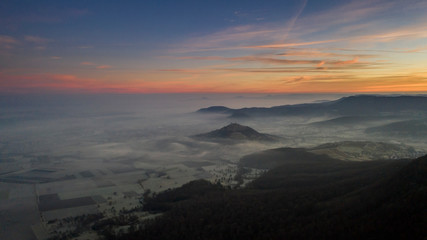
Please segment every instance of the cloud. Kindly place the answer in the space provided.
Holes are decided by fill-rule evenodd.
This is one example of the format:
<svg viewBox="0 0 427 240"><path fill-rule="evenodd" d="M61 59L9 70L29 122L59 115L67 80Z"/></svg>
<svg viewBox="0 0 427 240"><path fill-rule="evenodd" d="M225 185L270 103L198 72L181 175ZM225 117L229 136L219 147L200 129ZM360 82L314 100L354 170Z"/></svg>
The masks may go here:
<svg viewBox="0 0 427 240"><path fill-rule="evenodd" d="M0 92L7 93L21 93L44 92L94 92L92 93L101 92L126 92L129 87L125 84L119 83L105 83L102 79L87 78L69 74L55 74L49 73L18 75L9 75L0 72Z"/></svg>
<svg viewBox="0 0 427 240"><path fill-rule="evenodd" d="M46 46L37 46L33 48L36 50L40 50L41 51L46 50Z"/></svg>
<svg viewBox="0 0 427 240"><path fill-rule="evenodd" d="M35 89L56 90L62 90L93 88L95 80L91 79L82 79L77 77L73 75L57 74L40 74L18 75L8 75L0 73L0 87L3 91L16 92L31 92Z"/></svg>
<svg viewBox="0 0 427 240"><path fill-rule="evenodd" d="M51 56L50 59L57 60L59 60L63 58L59 56L58 56Z"/></svg>
<svg viewBox="0 0 427 240"><path fill-rule="evenodd" d="M354 59L345 61L339 61L331 62L328 64L339 65L343 65L354 64L359 62L359 57L355 57Z"/></svg>
<svg viewBox="0 0 427 240"><path fill-rule="evenodd" d="M341 39L332 39L328 40L315 41L307 42L294 42L284 43L272 44L260 45L246 46L243 48L255 48L253 49L262 48L286 48L302 46L315 45L316 45L341 41Z"/></svg>
<svg viewBox="0 0 427 240"><path fill-rule="evenodd" d="M427 50L427 46L425 47L423 47L415 48L403 51L403 52L408 53L421 53L426 51Z"/></svg>
<svg viewBox="0 0 427 240"><path fill-rule="evenodd" d="M108 65L100 65L95 68L100 69L109 69L113 67L109 65Z"/></svg>
<svg viewBox="0 0 427 240"><path fill-rule="evenodd" d="M259 39L263 39L266 41L276 41L281 33L279 28L269 28L262 25L257 26L253 25L242 25L227 28L227 29L203 36L198 37L189 39L184 43L177 47L173 52L178 53L196 52L205 51L234 50L232 49L244 49L245 46L250 45L250 43L259 41Z"/></svg>
<svg viewBox="0 0 427 240"><path fill-rule="evenodd" d="M399 10L407 8L407 4L399 1L384 1L380 0L366 1L360 1L340 2L337 7L330 8L324 11L312 14L301 14L307 3L303 1L300 8L291 19L287 20L285 24L281 22L262 24L235 26L214 33L199 37L190 39L175 51L180 52L222 51L231 50L241 50L252 49L256 50L269 49L292 48L306 46L332 44L347 45L351 43L374 42L383 42L410 39L418 39L427 37L427 29L425 26L426 19L419 19L418 26L411 25L407 25L397 29L398 24L385 24L384 20L396 21L396 16L400 18ZM301 39L311 39L305 41ZM411 4L416 2L410 1ZM421 6L425 7L425 3ZM369 23L365 22L369 19Z"/></svg>
<svg viewBox="0 0 427 240"><path fill-rule="evenodd" d="M313 59L284 59L267 57L251 56L242 56L244 57L224 58L224 60L232 61L249 62L257 62L270 64L277 65L314 65L317 67L321 67L325 65L332 65L336 66L353 65L358 64L359 67L370 66L378 65L378 63L368 62L359 62L359 57L357 56L350 60L329 60L325 59L321 60Z"/></svg>
<svg viewBox="0 0 427 240"><path fill-rule="evenodd" d="M160 69L157 71L162 72L180 73L187 74L199 74L210 73L218 71L219 70L211 69Z"/></svg>
<svg viewBox="0 0 427 240"><path fill-rule="evenodd" d="M257 62L273 64L291 65L310 64L319 64L319 60L297 60L283 59L271 58L252 56L243 56L245 57L241 57L227 58L226 59L230 61L238 61L253 62Z"/></svg>
<svg viewBox="0 0 427 240"><path fill-rule="evenodd" d="M281 53L277 53L276 55L281 56L285 56L306 57L353 57L368 58L372 58L377 57L380 55L372 54L361 54L363 53L355 54L349 54L333 52L331 51L336 51L336 49L332 49L324 48L321 50L313 48L290 48L285 51ZM356 51L361 52L361 50L353 50ZM341 49L339 50L343 51L345 50Z"/></svg>
<svg viewBox="0 0 427 240"><path fill-rule="evenodd" d="M0 35L0 48L7 49L11 49L15 47L19 42L13 37L4 35Z"/></svg>
<svg viewBox="0 0 427 240"><path fill-rule="evenodd" d="M24 41L29 43L32 44L37 45L33 48L36 50L42 51L46 50L46 45L50 42L52 42L52 40L46 38L42 38L37 36L30 36L28 35L24 37Z"/></svg>
<svg viewBox="0 0 427 240"><path fill-rule="evenodd" d="M307 0L303 0L302 4L300 8L295 15L290 21L288 21L287 27L284 34L282 41L286 41L288 38L288 36L292 30L297 20L300 16L306 6L307 2Z"/></svg>
<svg viewBox="0 0 427 240"><path fill-rule="evenodd" d="M95 63L86 61L82 62L81 61L80 65L87 66L91 66L96 68L97 69L109 69L113 67L110 65L99 65Z"/></svg>
<svg viewBox="0 0 427 240"><path fill-rule="evenodd" d="M280 80L287 84L289 84L298 83L298 82L310 80L312 78L309 76L290 76L292 77L287 77Z"/></svg>
<svg viewBox="0 0 427 240"><path fill-rule="evenodd" d="M45 38L43 38L35 36L30 36L28 35L24 37L24 40L31 43L38 44L46 44L52 41L52 40Z"/></svg>
<svg viewBox="0 0 427 240"><path fill-rule="evenodd" d="M333 26L338 25L354 25L358 20L362 20L369 16L372 16L393 6L385 2L371 1L353 1L314 15L301 16L307 4L307 0L302 2L300 7L291 18L284 22L268 23L249 25L234 26L211 34L190 39L180 48L175 51L180 52L189 52L231 50L240 50L248 48L259 49L263 49L286 48L331 43L348 40L342 37L336 38L325 37L330 39L307 41L301 41L298 39L307 39L307 35L316 32L320 32L325 29L329 29Z"/></svg>
<svg viewBox="0 0 427 240"><path fill-rule="evenodd" d="M388 30L382 31L379 33L368 35L363 35L355 37L349 40L356 42L391 42L400 40L423 39L427 38L427 28L424 23L420 25L415 25L407 26L395 29Z"/></svg>
<svg viewBox="0 0 427 240"><path fill-rule="evenodd" d="M325 63L325 61L323 61L319 62L316 66L316 67L320 67L324 65Z"/></svg>
<svg viewBox="0 0 427 240"><path fill-rule="evenodd" d="M180 57L174 57L174 59L187 60L187 59L196 60L222 60L226 59L224 57L216 56L184 56Z"/></svg>
<svg viewBox="0 0 427 240"><path fill-rule="evenodd" d="M91 62L84 61L86 62L82 62L80 63L81 65L92 66L97 65L95 63Z"/></svg>
<svg viewBox="0 0 427 240"><path fill-rule="evenodd" d="M300 18L296 27L296 30L305 34L313 32L320 32L333 27L336 29L343 25L345 26L357 24L361 21L365 20L374 16L378 16L391 10L395 4L390 1L367 0L358 0L356 1L342 1L336 6L317 13L305 16Z"/></svg>

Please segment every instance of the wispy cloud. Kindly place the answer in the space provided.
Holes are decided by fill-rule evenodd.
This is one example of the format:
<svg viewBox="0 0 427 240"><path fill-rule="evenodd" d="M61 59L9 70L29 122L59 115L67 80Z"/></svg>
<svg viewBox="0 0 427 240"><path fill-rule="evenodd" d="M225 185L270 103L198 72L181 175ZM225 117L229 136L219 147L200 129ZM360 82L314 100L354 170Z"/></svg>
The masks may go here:
<svg viewBox="0 0 427 240"><path fill-rule="evenodd" d="M40 74L18 75L6 75L0 73L0 87L3 91L16 92L30 92L35 89L54 90L66 90L92 88L96 85L96 81L92 79L83 78L79 78L73 75L59 74Z"/></svg>
<svg viewBox="0 0 427 240"><path fill-rule="evenodd" d="M349 42L383 42L400 40L405 39L417 39L427 37L427 30L425 26L425 21L422 19L409 25L398 28L390 26L384 27L385 23L375 18L389 16L389 10L397 11L396 8L406 5L396 1L389 1L376 0L372 1L358 1L344 2L338 6L319 13L302 16L300 16L306 4L303 2L301 8L296 12L294 17L284 23L236 26L214 33L190 39L186 42L182 48L178 48L178 52L218 51L225 50L266 49L286 49L306 46L332 44L348 45ZM311 39L311 41L303 41L300 39ZM375 19L367 23L366 19Z"/></svg>
<svg viewBox="0 0 427 240"><path fill-rule="evenodd" d="M24 40L31 43L38 44L46 44L52 41L52 40L49 39L36 36L32 36L28 35L24 37Z"/></svg>
<svg viewBox="0 0 427 240"><path fill-rule="evenodd" d="M354 59L343 61L339 61L331 62L328 64L339 65L343 65L354 64L359 62L359 57L355 57Z"/></svg>
<svg viewBox="0 0 427 240"><path fill-rule="evenodd" d="M339 67L344 70L345 67L353 69L358 68L367 68L372 67L376 65L380 65L379 63L369 62L360 62L358 56L353 56L352 59L346 60L340 60L318 59L286 59L276 57L282 55L273 55L273 57L270 57L255 55L253 56L246 56L232 57L228 58L215 56L197 57L192 57L188 56L186 57L182 57L182 59L212 60L220 60L234 62L239 62L243 64L250 62L256 63L260 63L272 65L280 65L284 66L291 65L297 65L294 70L301 70L299 67L305 65L317 66L317 70L321 70L332 69L331 66L336 66L335 69ZM348 58L347 54L343 56ZM239 70L241 68L235 67ZM355 65L350 67L349 65ZM341 55L338 56L342 57ZM200 69L197 70L200 71Z"/></svg>
<svg viewBox="0 0 427 240"><path fill-rule="evenodd" d="M296 22L300 16L307 4L307 0L303 0L301 5L300 7L293 18L292 17L290 21L288 21L287 26L285 29L284 35L282 40L283 42L287 40L288 38L288 36L292 30Z"/></svg>
<svg viewBox="0 0 427 240"><path fill-rule="evenodd" d="M89 92L93 93L100 92L132 92L132 88L128 84L119 82L107 83L101 79L90 78L67 74L58 74L46 73L38 74L16 75L8 75L0 72L0 92L5 93L18 93L43 92ZM135 92L143 92L143 88L133 86Z"/></svg>
<svg viewBox="0 0 427 240"><path fill-rule="evenodd" d="M81 62L80 65L86 66L90 66L95 68L98 69L109 69L113 67L110 65L100 65L92 62L84 61L85 62Z"/></svg>
<svg viewBox="0 0 427 240"><path fill-rule="evenodd" d="M427 38L427 26L424 24L418 25L407 26L396 29L386 31L382 31L378 34L364 35L358 36L351 39L352 41L361 42L389 42L401 40L422 39Z"/></svg>
<svg viewBox="0 0 427 240"><path fill-rule="evenodd" d="M91 62L84 61L86 62L82 62L80 63L81 65L92 66L97 65L95 63Z"/></svg>
<svg viewBox="0 0 427 240"><path fill-rule="evenodd" d="M192 38L188 40L177 48L173 50L173 52L182 53L191 52L224 50L241 49L253 42L259 41L259 39L264 39L267 41L273 41L277 40L281 33L279 28L270 28L263 26L248 25L244 25L240 26L231 27L221 31L203 36Z"/></svg>
<svg viewBox="0 0 427 240"><path fill-rule="evenodd" d="M108 65L100 65L95 68L100 69L109 69L113 67L109 65Z"/></svg>
<svg viewBox="0 0 427 240"><path fill-rule="evenodd" d="M408 53L421 53L427 51L427 46L425 47L423 47L415 48L403 51L403 52Z"/></svg>
<svg viewBox="0 0 427 240"><path fill-rule="evenodd" d="M326 48L321 50L320 49L310 48L290 48L281 53L279 53L275 54L279 56L306 57L347 57L372 58L380 56L377 54L370 54L360 53L360 51L361 50L357 50L359 53L353 54L349 54L341 52L339 53L335 52L331 52L335 49Z"/></svg>
<svg viewBox="0 0 427 240"><path fill-rule="evenodd" d="M19 42L13 37L4 35L0 35L0 48L9 49L11 49L15 47Z"/></svg>
<svg viewBox="0 0 427 240"><path fill-rule="evenodd" d="M319 64L320 60L303 60L285 59L271 58L252 56L243 56L245 57L241 57L227 58L226 59L230 61L236 61L253 62L257 62L273 64L288 65L292 65L311 64Z"/></svg>
<svg viewBox="0 0 427 240"><path fill-rule="evenodd" d="M291 42L287 43L271 44L262 45L246 46L243 48L255 48L253 49L262 48L270 48L274 49L281 48L287 48L303 46L316 45L335 42L341 41L341 39L331 39L329 40L314 41L308 42Z"/></svg>

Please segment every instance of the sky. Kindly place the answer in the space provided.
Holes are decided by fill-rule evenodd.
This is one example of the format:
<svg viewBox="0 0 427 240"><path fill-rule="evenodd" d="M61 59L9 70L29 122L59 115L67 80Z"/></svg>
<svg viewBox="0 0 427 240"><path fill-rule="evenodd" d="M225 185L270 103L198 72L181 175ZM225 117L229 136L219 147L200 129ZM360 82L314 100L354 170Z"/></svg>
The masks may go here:
<svg viewBox="0 0 427 240"><path fill-rule="evenodd" d="M253 0L249 1L189 0L100 1L96 0L50 1L1 0L0 5L0 93L210 93L303 93L394 92L427 92L427 0L357 0L353 1L287 0Z"/></svg>

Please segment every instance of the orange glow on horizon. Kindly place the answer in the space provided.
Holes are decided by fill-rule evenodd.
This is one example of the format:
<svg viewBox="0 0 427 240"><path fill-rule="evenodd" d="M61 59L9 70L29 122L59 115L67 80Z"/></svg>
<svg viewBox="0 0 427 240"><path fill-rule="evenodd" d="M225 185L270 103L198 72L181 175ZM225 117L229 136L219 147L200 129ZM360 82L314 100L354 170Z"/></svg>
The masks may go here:
<svg viewBox="0 0 427 240"><path fill-rule="evenodd" d="M163 79L161 80L141 80L134 78L128 81L121 79L113 78L108 81L91 78L82 78L73 75L59 74L11 75L0 74L0 88L8 91L4 92L30 92L35 89L46 91L104 93L227 93L310 93L381 92L427 92L427 76L418 74L398 76L369 77L363 78L352 75L309 75L282 77L276 77L278 74L263 74L231 72L217 72L206 74L199 72L173 71L166 74L159 73L148 75L151 79ZM262 77L266 81L259 81Z"/></svg>

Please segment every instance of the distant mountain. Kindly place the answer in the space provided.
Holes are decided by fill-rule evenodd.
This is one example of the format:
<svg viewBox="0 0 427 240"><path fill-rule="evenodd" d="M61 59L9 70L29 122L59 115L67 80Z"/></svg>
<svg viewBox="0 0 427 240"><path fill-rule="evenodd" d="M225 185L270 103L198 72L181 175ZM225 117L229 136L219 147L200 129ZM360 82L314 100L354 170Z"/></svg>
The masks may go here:
<svg viewBox="0 0 427 240"><path fill-rule="evenodd" d="M234 110L223 106L211 106L211 107L199 109L197 112L202 113L229 113L233 111Z"/></svg>
<svg viewBox="0 0 427 240"><path fill-rule="evenodd" d="M369 95L357 95L342 98L337 100L319 103L313 103L277 106L269 108L261 107L257 107L237 109L232 109L225 107L213 107L200 109L196 112L203 113L216 113L220 112L236 118L243 117L285 116L317 116L321 115L334 116L379 116L402 115L413 115L417 113L427 114L427 96L391 96Z"/></svg>
<svg viewBox="0 0 427 240"><path fill-rule="evenodd" d="M402 121L391 123L376 127L372 127L365 130L366 133L371 134L379 134L383 135L401 137L405 136L416 137L426 137L427 133L427 119L420 119L418 120L410 120Z"/></svg>
<svg viewBox="0 0 427 240"><path fill-rule="evenodd" d="M355 126L368 124L383 121L391 119L389 117L381 116L342 116L344 117L339 117L322 121L314 122L309 125L311 125L319 127L335 127L339 126L344 127L353 127Z"/></svg>
<svg viewBox="0 0 427 240"><path fill-rule="evenodd" d="M260 133L250 127L241 125L236 123L232 123L220 129L216 130L206 133L193 136L194 138L208 140L237 140L258 141L278 141L280 138L276 136L267 134Z"/></svg>

